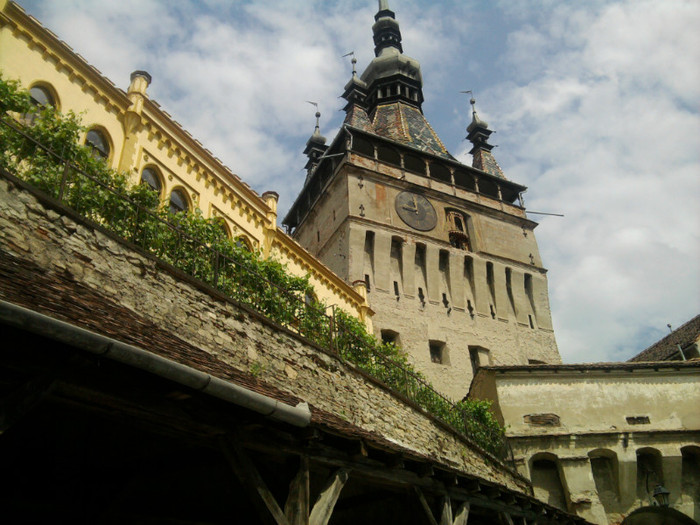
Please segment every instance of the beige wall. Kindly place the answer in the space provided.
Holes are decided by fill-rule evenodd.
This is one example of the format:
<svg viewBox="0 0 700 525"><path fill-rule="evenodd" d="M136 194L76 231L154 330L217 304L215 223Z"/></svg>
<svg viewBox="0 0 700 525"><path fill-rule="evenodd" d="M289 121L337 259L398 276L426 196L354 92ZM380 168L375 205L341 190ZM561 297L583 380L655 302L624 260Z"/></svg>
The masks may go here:
<svg viewBox="0 0 700 525"><path fill-rule="evenodd" d="M535 226L518 207L406 172L398 168L351 153L315 203L308 203L312 209L294 235L299 242L349 282L364 280L367 274L370 282L369 301L375 313L373 320L375 334L381 337L382 330L398 333L398 343L437 389L456 400L466 395L473 372L469 347L485 349L481 364L527 364L531 361L556 363L560 361L552 326L545 271L541 266L533 230ZM423 233L410 228L398 217L394 203L397 194L410 188L407 181L421 185L436 211L438 223L433 230ZM468 251L451 247L448 236L447 209L457 209L468 215L472 249ZM441 364L431 361L429 341L445 343L445 357ZM417 245L425 245L425 273L414 266ZM494 292L492 296L487 280L487 263L493 264ZM367 231L374 233L371 256L365 253ZM465 275L465 258L472 260L473 276L469 280ZM400 241L400 255L392 258L392 238ZM532 283L530 297L525 288L526 274ZM440 268L441 251L446 254L447 264ZM510 273L510 295L508 291L506 272ZM419 298L419 287L423 291L424 305Z"/></svg>
<svg viewBox="0 0 700 525"><path fill-rule="evenodd" d="M494 400L494 410L506 426L520 472L535 483L538 478L542 481L534 490L543 498L549 498L556 481L546 467L554 465L562 483L566 508L595 523L618 523L632 510L649 504L649 492L659 483L671 491L671 506L697 520L700 515L700 363L632 363L489 369L480 371L471 388L470 397ZM650 468L646 458L656 457L654 466Z"/></svg>

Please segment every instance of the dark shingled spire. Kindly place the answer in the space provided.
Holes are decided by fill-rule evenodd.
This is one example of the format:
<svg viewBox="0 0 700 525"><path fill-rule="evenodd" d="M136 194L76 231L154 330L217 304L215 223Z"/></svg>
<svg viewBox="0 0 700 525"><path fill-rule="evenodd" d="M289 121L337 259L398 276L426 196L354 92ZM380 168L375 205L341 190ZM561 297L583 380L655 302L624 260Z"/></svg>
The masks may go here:
<svg viewBox="0 0 700 525"><path fill-rule="evenodd" d="M472 166L475 168L495 176L506 179L502 170L496 161L491 151L494 146L488 143L488 138L494 132L488 128L488 124L479 118L475 109L475 99L471 97L470 102L472 106L472 121L467 128L468 134L466 138L474 145L469 153L473 156Z"/></svg>
<svg viewBox="0 0 700 525"><path fill-rule="evenodd" d="M316 125L313 133L307 142L303 153L308 156L309 159L304 167L307 171L307 179L319 161L320 157L324 154L328 147L326 144L326 138L320 132L320 119L321 113L317 110L315 115L316 117ZM318 108L318 105L314 102L308 102L311 104Z"/></svg>
<svg viewBox="0 0 700 525"><path fill-rule="evenodd" d="M401 41L402 39L398 22L395 19L395 13L389 9L388 0L379 0L379 9L375 17L375 23L372 28L374 36L375 52L375 56L379 56L384 48L393 47L399 50L399 52L403 52Z"/></svg>

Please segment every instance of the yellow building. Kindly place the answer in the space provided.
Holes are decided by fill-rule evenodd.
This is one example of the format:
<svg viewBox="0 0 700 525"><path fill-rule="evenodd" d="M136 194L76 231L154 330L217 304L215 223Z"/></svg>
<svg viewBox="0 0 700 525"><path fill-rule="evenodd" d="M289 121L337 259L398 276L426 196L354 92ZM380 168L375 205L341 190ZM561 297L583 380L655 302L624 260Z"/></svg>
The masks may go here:
<svg viewBox="0 0 700 525"><path fill-rule="evenodd" d="M277 194L269 191L260 196L184 129L146 93L152 77L145 71L133 72L126 92L119 88L16 4L5 0L0 0L0 69L6 78L16 79L29 90L36 103L52 105L62 112L73 111L80 114L87 131L83 139L111 167L130 174L134 183L148 183L174 211L199 208L206 217L220 217L230 237L287 265L291 273L302 276L308 274L320 301L335 305L364 320L371 330L371 312L362 287L355 289L338 277L277 227Z"/></svg>

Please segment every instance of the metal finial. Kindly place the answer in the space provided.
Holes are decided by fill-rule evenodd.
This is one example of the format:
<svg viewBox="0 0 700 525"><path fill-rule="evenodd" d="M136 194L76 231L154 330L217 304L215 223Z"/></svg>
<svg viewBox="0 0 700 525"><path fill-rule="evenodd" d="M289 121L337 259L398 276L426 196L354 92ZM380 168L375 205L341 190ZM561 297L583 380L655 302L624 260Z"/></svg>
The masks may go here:
<svg viewBox="0 0 700 525"><path fill-rule="evenodd" d="M379 0L379 11L388 10L389 10L389 7L388 0Z"/></svg>
<svg viewBox="0 0 700 525"><path fill-rule="evenodd" d="M305 101L308 103L314 106L316 109L315 118L316 116L316 131L320 131L320 118L321 114L319 110L318 109L318 103L311 101Z"/></svg>
<svg viewBox="0 0 700 525"><path fill-rule="evenodd" d="M459 93L467 93L472 95L469 102L471 104L472 108L472 114L474 118L476 115L475 105L476 101L473 95L473 94L472 90L465 90L467 91L462 91Z"/></svg>
<svg viewBox="0 0 700 525"><path fill-rule="evenodd" d="M669 323L668 325L667 323L667 326L671 334L673 332L672 327L673 326Z"/></svg>
<svg viewBox="0 0 700 525"><path fill-rule="evenodd" d="M351 61L353 70L352 72L353 76L356 76L356 67L357 59L356 59L354 51L352 51L342 56L342 58L344 58L348 56L352 56L352 57Z"/></svg>

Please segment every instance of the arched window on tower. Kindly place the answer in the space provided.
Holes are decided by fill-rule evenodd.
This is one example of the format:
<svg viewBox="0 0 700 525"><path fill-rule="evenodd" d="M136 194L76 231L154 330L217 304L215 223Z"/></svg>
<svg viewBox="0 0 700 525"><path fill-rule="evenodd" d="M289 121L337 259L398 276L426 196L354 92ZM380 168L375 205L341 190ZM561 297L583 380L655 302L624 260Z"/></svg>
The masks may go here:
<svg viewBox="0 0 700 525"><path fill-rule="evenodd" d="M393 148L386 146L381 145L377 149L377 156L378 160L391 164L398 166L402 165L401 164L401 157L399 153Z"/></svg>
<svg viewBox="0 0 700 525"><path fill-rule="evenodd" d="M371 158L375 157L374 145L369 141L362 137L358 136L353 136L352 146L352 150L357 153L365 155Z"/></svg>
<svg viewBox="0 0 700 525"><path fill-rule="evenodd" d="M659 484L664 485L664 476L662 464L662 457L659 450L649 447L644 447L636 451L637 460L636 464L637 468L637 496L640 501L645 503L649 502L654 488Z"/></svg>
<svg viewBox="0 0 700 525"><path fill-rule="evenodd" d="M472 246L469 233L469 216L456 210L446 210L446 221L448 230L449 242L453 247L469 251L472 251Z"/></svg>
<svg viewBox="0 0 700 525"><path fill-rule="evenodd" d="M404 157L404 168L408 171L414 172L422 175L426 175L426 165L424 160L418 156L410 154L406 154Z"/></svg>

